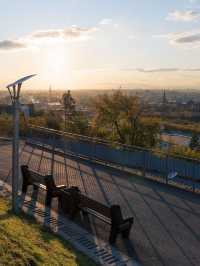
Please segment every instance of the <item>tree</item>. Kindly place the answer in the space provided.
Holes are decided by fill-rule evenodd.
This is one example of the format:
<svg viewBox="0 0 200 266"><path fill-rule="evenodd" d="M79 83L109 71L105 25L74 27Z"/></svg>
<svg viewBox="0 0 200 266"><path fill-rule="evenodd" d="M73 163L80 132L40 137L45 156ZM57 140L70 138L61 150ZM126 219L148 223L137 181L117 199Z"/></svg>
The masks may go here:
<svg viewBox="0 0 200 266"><path fill-rule="evenodd" d="M47 127L52 129L59 130L61 129L60 118L60 117L52 112L50 112L46 117L46 125Z"/></svg>
<svg viewBox="0 0 200 266"><path fill-rule="evenodd" d="M5 113L6 114L1 114L0 117L0 136L10 136L8 137L12 136L12 116Z"/></svg>
<svg viewBox="0 0 200 266"><path fill-rule="evenodd" d="M190 141L189 147L192 149L196 149L199 145L199 135L198 137L197 133L193 133L192 137Z"/></svg>
<svg viewBox="0 0 200 266"><path fill-rule="evenodd" d="M89 135L89 125L87 117L83 114L85 113L79 111L78 113L77 110L73 117L73 120L72 120L69 128L67 129L71 132L82 135Z"/></svg>
<svg viewBox="0 0 200 266"><path fill-rule="evenodd" d="M122 95L121 91L116 91L113 95L109 96L108 94L101 95L96 98L93 103L94 109L95 107L96 115L94 121L93 121L95 126L100 127L105 126L111 131L114 138L116 138L116 134L120 142L125 143L125 137L122 131L122 129L120 125L120 121L121 121L123 117L123 113L122 110L125 109L126 104Z"/></svg>
<svg viewBox="0 0 200 266"><path fill-rule="evenodd" d="M107 138L112 139L110 140L118 141L124 144L153 147L157 142L158 134L159 130L159 126L157 123L153 123L153 121L144 122L142 119L142 115L145 111L145 107L140 104L138 97L130 95L124 94L119 90L110 95L106 94L98 96L93 102L93 107L96 114L93 123L93 132L102 132L102 127L104 128L103 132L105 133L105 127L107 131Z"/></svg>
<svg viewBox="0 0 200 266"><path fill-rule="evenodd" d="M67 121L69 125L70 122L72 117L72 116L75 112L75 101L71 95L70 90L67 91L67 92L63 94L62 98L62 102L64 109L64 120L65 125L64 127L66 132L67 126Z"/></svg>

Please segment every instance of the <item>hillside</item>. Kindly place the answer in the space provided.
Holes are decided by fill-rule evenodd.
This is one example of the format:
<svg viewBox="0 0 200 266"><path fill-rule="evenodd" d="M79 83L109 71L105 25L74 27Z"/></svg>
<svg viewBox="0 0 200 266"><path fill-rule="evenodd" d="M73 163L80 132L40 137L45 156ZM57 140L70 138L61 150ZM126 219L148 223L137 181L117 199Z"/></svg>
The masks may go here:
<svg viewBox="0 0 200 266"><path fill-rule="evenodd" d="M65 265L81 265L90 266L94 265L89 259L75 250L67 243L49 232L37 224L30 218L21 215L17 217L12 214L8 201L0 197L0 265L31 265L29 266L42 265L42 266L49 265L53 266L60 265L58 266Z"/></svg>

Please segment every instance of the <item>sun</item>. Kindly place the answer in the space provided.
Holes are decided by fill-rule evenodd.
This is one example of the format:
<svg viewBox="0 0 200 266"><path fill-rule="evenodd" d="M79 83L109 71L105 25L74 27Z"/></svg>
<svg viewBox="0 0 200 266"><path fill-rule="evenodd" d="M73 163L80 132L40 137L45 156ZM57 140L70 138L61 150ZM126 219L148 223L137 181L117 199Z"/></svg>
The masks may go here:
<svg viewBox="0 0 200 266"><path fill-rule="evenodd" d="M67 87L70 82L71 82L72 75L71 74L71 68L70 55L68 50L66 46L58 45L51 45L45 49L45 56L42 57L43 62L41 62L43 67L43 75L44 79L48 81L49 83L54 84L57 86L60 86L66 84Z"/></svg>

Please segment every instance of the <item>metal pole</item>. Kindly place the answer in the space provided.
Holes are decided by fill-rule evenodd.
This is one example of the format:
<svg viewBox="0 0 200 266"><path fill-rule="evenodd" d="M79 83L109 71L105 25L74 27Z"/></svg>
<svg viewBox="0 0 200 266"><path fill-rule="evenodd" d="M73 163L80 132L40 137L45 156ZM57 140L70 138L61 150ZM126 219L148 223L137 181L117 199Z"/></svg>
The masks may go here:
<svg viewBox="0 0 200 266"><path fill-rule="evenodd" d="M12 166L12 208L15 213L19 212L18 211L18 204L17 200L18 194L18 189L19 171L19 99L14 97L13 100L13 147Z"/></svg>
<svg viewBox="0 0 200 266"><path fill-rule="evenodd" d="M67 128L67 110L65 108L65 132Z"/></svg>
<svg viewBox="0 0 200 266"><path fill-rule="evenodd" d="M20 105L19 100L22 83L36 75L29 75L18 80L6 86L9 92L13 106L13 135L12 164L12 206L13 212L17 213L19 209L18 202L18 190L19 170L19 111Z"/></svg>
<svg viewBox="0 0 200 266"><path fill-rule="evenodd" d="M6 86L9 92L13 106L13 135L12 164L12 206L13 212L17 213L19 209L18 202L18 190L19 170L19 111L20 105L19 100L22 83L36 75L29 75L18 80Z"/></svg>

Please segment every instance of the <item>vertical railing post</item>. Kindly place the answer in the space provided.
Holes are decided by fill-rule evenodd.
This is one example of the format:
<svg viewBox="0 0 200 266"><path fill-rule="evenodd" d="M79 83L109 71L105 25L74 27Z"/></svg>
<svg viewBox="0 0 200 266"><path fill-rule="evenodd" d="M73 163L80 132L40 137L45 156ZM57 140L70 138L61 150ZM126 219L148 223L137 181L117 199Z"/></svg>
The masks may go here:
<svg viewBox="0 0 200 266"><path fill-rule="evenodd" d="M166 184L168 184L168 153L165 158L166 164L165 162L166 168L166 172L165 170L166 176Z"/></svg>

